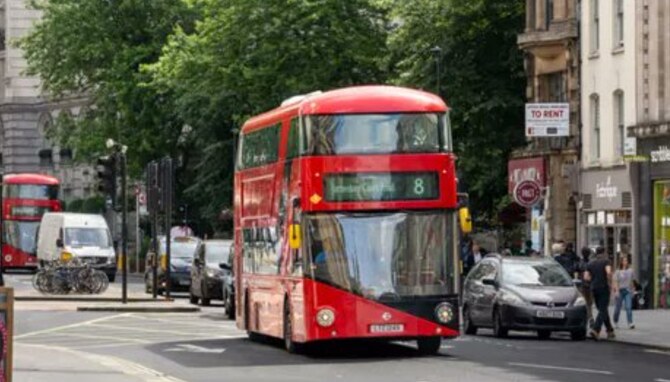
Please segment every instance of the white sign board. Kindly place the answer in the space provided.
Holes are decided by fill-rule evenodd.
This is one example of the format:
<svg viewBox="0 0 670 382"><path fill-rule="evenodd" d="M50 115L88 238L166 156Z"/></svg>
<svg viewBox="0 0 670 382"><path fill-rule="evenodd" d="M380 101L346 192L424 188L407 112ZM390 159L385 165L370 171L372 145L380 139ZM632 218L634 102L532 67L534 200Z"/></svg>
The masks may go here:
<svg viewBox="0 0 670 382"><path fill-rule="evenodd" d="M526 137L562 137L569 136L569 128L570 112L568 103L527 103L525 111L525 125Z"/></svg>

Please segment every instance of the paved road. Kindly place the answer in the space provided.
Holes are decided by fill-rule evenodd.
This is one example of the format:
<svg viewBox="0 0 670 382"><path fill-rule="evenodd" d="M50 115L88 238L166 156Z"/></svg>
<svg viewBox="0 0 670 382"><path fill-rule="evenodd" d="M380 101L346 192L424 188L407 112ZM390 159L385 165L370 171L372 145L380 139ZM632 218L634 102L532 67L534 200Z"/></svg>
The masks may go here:
<svg viewBox="0 0 670 382"><path fill-rule="evenodd" d="M39 295L39 292L35 291L32 284L33 273L22 272L20 273L5 273L3 276L6 285L15 288L15 295ZM128 291L129 295L145 297L149 297L150 296L144 293L144 282L143 275L130 274L128 278ZM120 296L121 290L121 276L119 272L114 283L110 283L108 290L103 296Z"/></svg>
<svg viewBox="0 0 670 382"><path fill-rule="evenodd" d="M126 360L148 370L146 381L302 381L429 382L466 380L471 381L644 381L662 382L670 381L670 352L657 352L651 349L604 342L573 342L564 337L556 336L550 340L541 341L530 335L519 335L503 340L493 338L484 330L481 336L468 336L444 344L440 356L421 358L410 344L371 345L356 343L317 349L310 356L290 355L283 351L278 341L252 342L229 321L224 319L221 308L207 308L197 314L85 314L74 312L49 312L17 311L17 349L33 346L50 347L94 355L101 359Z"/></svg>

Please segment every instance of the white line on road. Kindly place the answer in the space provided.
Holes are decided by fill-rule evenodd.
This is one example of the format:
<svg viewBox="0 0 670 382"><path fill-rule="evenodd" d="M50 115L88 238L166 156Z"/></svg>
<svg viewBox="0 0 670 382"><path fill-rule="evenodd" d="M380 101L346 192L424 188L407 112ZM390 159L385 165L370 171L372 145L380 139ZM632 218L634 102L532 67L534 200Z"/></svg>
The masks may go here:
<svg viewBox="0 0 670 382"><path fill-rule="evenodd" d="M81 327L81 326L93 324L93 323L107 321L115 318L127 316L129 314L127 313L120 314L111 316L103 317L91 320L77 323L63 326L57 327L31 332L16 336L14 336L14 339L19 339L33 336L37 335L50 333L60 331L65 329Z"/></svg>
<svg viewBox="0 0 670 382"><path fill-rule="evenodd" d="M670 351L665 350L651 349L645 349L644 351L648 353L660 354L665 355L670 355Z"/></svg>
<svg viewBox="0 0 670 382"><path fill-rule="evenodd" d="M576 368L556 366L544 365L533 364L523 363L517 363L511 362L507 365L513 366L517 366L524 367L541 369L556 370L569 371L583 373L593 374L610 375L615 374L609 371L588 369L582 368Z"/></svg>
<svg viewBox="0 0 670 382"><path fill-rule="evenodd" d="M668 379L667 379L658 378L653 381L657 382L670 382L670 380Z"/></svg>

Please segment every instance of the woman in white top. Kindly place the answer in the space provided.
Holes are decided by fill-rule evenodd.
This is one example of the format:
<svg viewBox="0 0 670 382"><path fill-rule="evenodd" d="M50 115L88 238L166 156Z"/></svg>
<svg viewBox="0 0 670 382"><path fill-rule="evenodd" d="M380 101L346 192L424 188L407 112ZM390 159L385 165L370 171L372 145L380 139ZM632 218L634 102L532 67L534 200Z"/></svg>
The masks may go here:
<svg viewBox="0 0 670 382"><path fill-rule="evenodd" d="M634 329L632 310L632 298L634 293L633 278L634 278L633 271L630 267L629 261L627 255L623 255L619 261L619 266L614 275L613 290L615 297L616 304L615 302L614 321L615 325L617 328L621 309L623 304L626 312L627 321L630 329Z"/></svg>

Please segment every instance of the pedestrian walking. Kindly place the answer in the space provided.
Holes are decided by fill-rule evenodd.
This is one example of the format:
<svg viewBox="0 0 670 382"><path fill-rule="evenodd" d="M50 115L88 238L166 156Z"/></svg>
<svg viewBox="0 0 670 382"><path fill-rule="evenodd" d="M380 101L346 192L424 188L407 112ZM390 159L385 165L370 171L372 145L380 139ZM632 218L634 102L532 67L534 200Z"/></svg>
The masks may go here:
<svg viewBox="0 0 670 382"><path fill-rule="evenodd" d="M581 251L581 258L578 264L577 268L578 277L580 281L581 279L580 291L585 300L586 304L587 312L587 318L590 326L594 323L593 312L593 296L591 290L590 281L585 280L585 274L592 255L592 250L587 247L583 247Z"/></svg>
<svg viewBox="0 0 670 382"><path fill-rule="evenodd" d="M620 257L618 269L615 271L614 278L613 289L615 296L614 325L618 328L619 319L622 306L623 306L626 312L626 316L629 329L634 329L632 310L632 301L634 290L633 271L630 267L629 260L627 254Z"/></svg>
<svg viewBox="0 0 670 382"><path fill-rule="evenodd" d="M599 339L603 324L605 325L608 339L615 339L614 329L611 322L608 309L612 282L612 267L609 259L603 247L598 247L596 251L596 259L588 264L585 276L585 280L589 281L595 303L598 313L590 331L590 336L595 340Z"/></svg>

